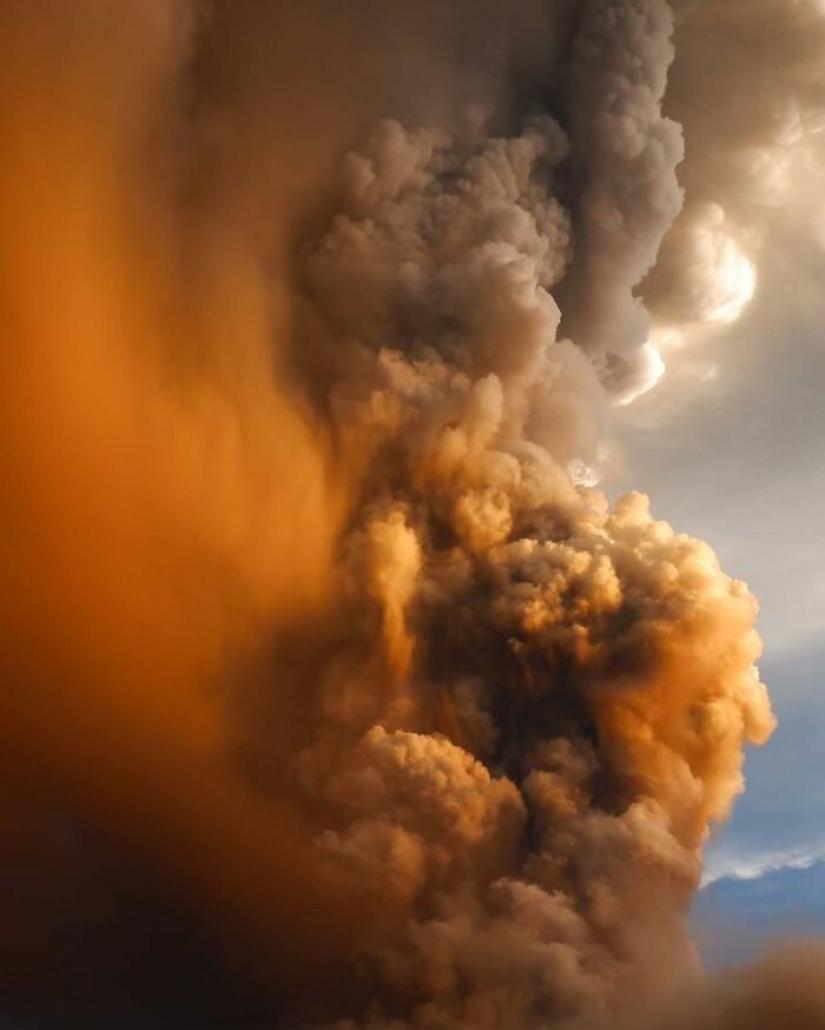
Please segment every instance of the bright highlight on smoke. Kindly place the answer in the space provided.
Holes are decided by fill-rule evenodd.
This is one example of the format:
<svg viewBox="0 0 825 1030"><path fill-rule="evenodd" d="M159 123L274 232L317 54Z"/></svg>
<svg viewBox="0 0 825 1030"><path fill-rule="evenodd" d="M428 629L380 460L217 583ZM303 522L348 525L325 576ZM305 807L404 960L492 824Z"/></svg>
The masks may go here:
<svg viewBox="0 0 825 1030"><path fill-rule="evenodd" d="M723 210L717 203L688 206L668 237L659 260L645 287L657 297L657 311L664 322L657 330L660 335L677 332L680 326L689 327L699 325L728 324L737 320L753 297L756 287L756 272L753 262L744 252L732 234Z"/></svg>
<svg viewBox="0 0 825 1030"><path fill-rule="evenodd" d="M666 365L660 351L652 340L647 340L639 350L639 361L640 371L638 381L623 392L619 392L614 395L615 402L622 405L630 404L640 396L654 388L666 372Z"/></svg>
<svg viewBox="0 0 825 1030"><path fill-rule="evenodd" d="M724 245L724 252L721 258L718 279L718 302L707 314L707 321L727 323L736 321L752 298L756 287L756 273L753 264L737 248L733 240L727 240Z"/></svg>
<svg viewBox="0 0 825 1030"><path fill-rule="evenodd" d="M216 4L206 12L172 0L54 3L8 4L0 14L0 108L5 126L0 176L0 289L6 332L0 404L2 563L4 806L39 861L28 933L0 953L9 1012L34 1025L66 1022L65 986L46 940L70 938L73 1022L124 1021L115 983L149 1012L174 1002L199 1019L193 983L216 982L204 1008L296 1028L488 1030L583 1026L652 1004L697 968L684 914L701 875L701 847L742 788L743 746L767 740L774 722L757 668L756 602L743 584L726 577L709 547L654 519L647 499L634 493L611 506L595 484L611 403L629 403L665 373L660 342L693 324L732 321L752 297L764 227L695 166L678 121L664 113L674 53L674 13L664 0L420 4L358 2L344 18L333 3ZM168 950L133 972L148 896ZM676 4L677 38L709 32L707 7ZM90 906L70 900L99 867L108 871ZM677 87L689 143L693 116Z"/></svg>

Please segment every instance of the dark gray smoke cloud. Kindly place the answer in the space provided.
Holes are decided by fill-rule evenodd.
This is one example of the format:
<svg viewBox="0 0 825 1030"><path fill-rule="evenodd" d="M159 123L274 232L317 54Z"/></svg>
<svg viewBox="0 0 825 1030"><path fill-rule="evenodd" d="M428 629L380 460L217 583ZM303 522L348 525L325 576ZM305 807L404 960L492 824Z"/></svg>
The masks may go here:
<svg viewBox="0 0 825 1030"><path fill-rule="evenodd" d="M604 377L614 392L631 396L652 384L656 370L645 347L650 337L650 317L635 290L656 262L661 242L682 207L683 195L675 173L684 153L681 126L663 115L661 106L673 57L673 15L669 2L584 3L571 59L568 93L577 197L577 246L565 311L565 329L579 345L604 364Z"/></svg>

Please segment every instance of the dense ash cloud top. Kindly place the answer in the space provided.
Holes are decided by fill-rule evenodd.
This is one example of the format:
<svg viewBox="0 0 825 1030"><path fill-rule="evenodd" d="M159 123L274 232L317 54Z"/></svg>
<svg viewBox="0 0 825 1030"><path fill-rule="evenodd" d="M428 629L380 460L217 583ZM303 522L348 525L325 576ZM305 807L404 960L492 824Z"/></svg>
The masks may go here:
<svg viewBox="0 0 825 1030"><path fill-rule="evenodd" d="M712 33L707 6L649 0L419 4L359 0L345 15L331 1L212 4L127 0L115 11L92 3L7 6L0 15L0 105L7 127L0 166L0 293L9 343L2 353L2 564L4 811L20 831L7 863L9 934L0 961L8 1014L24 1026L237 1022L299 1029L519 1030L591 1024L656 1000L697 967L683 917L700 875L702 843L742 789L743 746L767 740L774 721L757 668L756 600L722 571L710 548L657 520L640 494L609 503L595 483L611 405L651 387L662 370L655 334L665 326L735 317L756 252L727 228L742 216L694 170L682 181L683 131L667 112L675 33ZM690 90L681 86L672 107L688 114Z"/></svg>
<svg viewBox="0 0 825 1030"><path fill-rule="evenodd" d="M683 194L675 172L684 155L681 126L663 116L661 107L673 54L673 14L667 1L631 0L617 2L585 3L573 48L569 92L578 197L578 238L565 327L581 347L605 361L605 377L615 392L633 394L650 386L656 373L645 348L650 332L650 318L635 290L655 264L662 239L682 207Z"/></svg>

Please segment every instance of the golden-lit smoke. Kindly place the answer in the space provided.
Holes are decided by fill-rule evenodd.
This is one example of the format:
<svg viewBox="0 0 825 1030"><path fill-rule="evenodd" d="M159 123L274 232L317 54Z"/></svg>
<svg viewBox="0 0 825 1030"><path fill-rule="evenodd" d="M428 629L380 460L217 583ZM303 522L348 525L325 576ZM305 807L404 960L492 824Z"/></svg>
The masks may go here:
<svg viewBox="0 0 825 1030"><path fill-rule="evenodd" d="M193 29L184 7L152 2L117 6L47 4L37 13L13 3L2 12L2 108L5 127L0 164L3 343L0 399L2 563L2 749L10 804L23 783L60 803L200 899L223 918L255 904L281 919L285 884L306 878L292 853L300 822L278 799L265 807L233 770L234 704L219 679L230 653L256 644L277 620L298 620L324 600L339 503L323 436L277 376L279 335L286 331L282 300L270 287L263 264L214 210L203 214L176 195L178 170L158 161L159 139L176 134L176 77Z"/></svg>
<svg viewBox="0 0 825 1030"><path fill-rule="evenodd" d="M372 1005L366 1025L388 1027L399 1005L415 1026L530 1027L598 1014L657 990L692 964L683 910L698 881L701 844L741 788L742 742L764 740L773 728L767 697L756 672L755 603L746 588L723 575L710 549L651 519L645 498L631 495L611 509L599 490L575 486L566 468L594 444L599 390L592 366L572 344L554 341L560 314L551 292L568 268L572 221L552 191L568 147L558 123L543 118L512 138L407 131L383 124L361 154L346 159L343 210L304 260L307 288L353 370L332 384L332 415L343 438L369 439L373 452L355 525L344 538L336 660L324 677L321 729L298 761L307 797L326 803L319 846L344 886L370 882L393 918L366 933L357 950ZM412 665L405 655L399 681L398 640L412 643Z"/></svg>
<svg viewBox="0 0 825 1030"><path fill-rule="evenodd" d="M677 1003L631 1024L646 1030L672 1030L700 1026L709 1030L769 1030L784 1027L801 1030L825 1026L825 995L823 991L822 972L825 955L821 942L802 942L770 954L752 966L703 983L692 983L688 989L680 994Z"/></svg>
<svg viewBox="0 0 825 1030"><path fill-rule="evenodd" d="M4 343L0 381L2 741L12 818L36 795L88 835L93 856L131 856L145 890L167 896L240 998L288 1026L526 1030L596 1019L658 995L696 965L684 915L700 876L702 843L742 788L742 746L767 740L774 722L757 670L756 601L723 573L710 549L655 520L639 494L610 505L591 480L607 404L649 385L651 320L637 290L647 275L657 312L692 292L670 267L655 268L661 242L681 208L681 130L661 112L673 51L671 10L663 0L520 5L513 18L499 4L422 4L414 26L403 3L361 3L343 21L330 4L221 4L204 11L171 0L9 6L0 14L2 141L0 217ZM440 88L411 101L423 72ZM486 79L473 63L476 42L490 61ZM739 303L722 289L713 317ZM747 260L725 242L722 264ZM407 39L403 69L387 58ZM690 231L687 209L671 238ZM309 47L332 78L316 75ZM351 72L349 93L330 84Z"/></svg>

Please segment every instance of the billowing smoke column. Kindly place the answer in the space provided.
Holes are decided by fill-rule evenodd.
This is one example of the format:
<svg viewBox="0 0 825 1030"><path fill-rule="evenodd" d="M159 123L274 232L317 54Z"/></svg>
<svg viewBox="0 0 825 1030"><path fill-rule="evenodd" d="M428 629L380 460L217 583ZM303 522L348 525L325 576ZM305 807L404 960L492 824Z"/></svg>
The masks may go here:
<svg viewBox="0 0 825 1030"><path fill-rule="evenodd" d="M340 349L346 370L331 389L331 412L344 446L365 452L353 527L342 540L337 631L350 624L323 679L318 738L298 759L308 803L320 800L328 826L316 839L343 891L367 883L391 918L367 933L357 949L373 993L369 1026L392 1026L399 1012L419 1027L538 1027L597 1014L683 973L692 956L682 917L700 870L699 850L711 821L721 819L741 786L742 744L765 739L773 727L766 694L756 672L755 602L744 586L725 577L710 550L651 518L646 498L630 495L610 510L599 490L575 485L569 468L592 449L600 388L592 364L573 343L556 339L561 314L552 293L568 272L576 224L554 195L554 183L570 149L558 123L542 117L513 139L488 138L480 129L458 138L382 124L365 150L346 159L344 209L304 258L307 285ZM588 295L611 311L638 306L629 290L645 270L640 266L599 296L597 271L589 272ZM648 5L638 3L629 14L643 19ZM606 252L618 264L619 244Z"/></svg>
<svg viewBox="0 0 825 1030"><path fill-rule="evenodd" d="M655 264L662 238L683 206L675 169L684 156L680 126L662 116L661 107L673 54L672 38L673 18L669 3L585 3L573 47L570 94L575 181L578 186L576 255L565 310L566 326L579 346L601 359L603 377L613 393L629 399L653 385L661 372L648 344L650 317L634 291Z"/></svg>
<svg viewBox="0 0 825 1030"><path fill-rule="evenodd" d="M495 3L446 5L473 43L502 39L492 88L465 69L443 5L422 3L414 31L404 4L359 3L339 25L330 4L274 4L284 78L270 91L266 5L218 4L199 21L185 4L129 1L116 16L93 4L47 4L40 20L21 2L3 9L0 105L8 116L0 183L3 307L10 346L3 357L0 472L10 487L0 502L8 560L2 570L4 760L16 785L2 801L34 843L51 841L40 879L66 898L78 891L66 868L107 868L122 921L79 917L88 1011L112 1013L110 938L137 936L146 895L185 939L199 974L160 991L183 994L217 968L230 983L226 1011L250 995L272 1025L380 1030L522 1030L586 1024L654 1000L696 967L684 913L700 877L702 844L742 787L742 746L767 739L774 721L757 669L756 601L722 572L711 550L654 519L642 495L609 503L597 487L598 446L612 405L648 389L663 369L652 339L658 328L735 318L755 283L744 236L728 229L724 192L689 164L699 185L683 206L681 128L661 113L673 53L674 14L664 0L605 0L521 6L513 20ZM455 108L398 101L385 55L405 52L405 94L427 73L458 97ZM27 957L45 971L54 911L46 891L30 938L9 951L6 985ZM21 999L14 1003L34 1025L66 1025L66 1009ZM555 56L537 76L533 46L540 25ZM333 86L311 77L310 49L330 71ZM66 989L43 971L38 999ZM376 27L376 55L360 58L368 27ZM336 71L353 75L351 98L334 87Z"/></svg>

